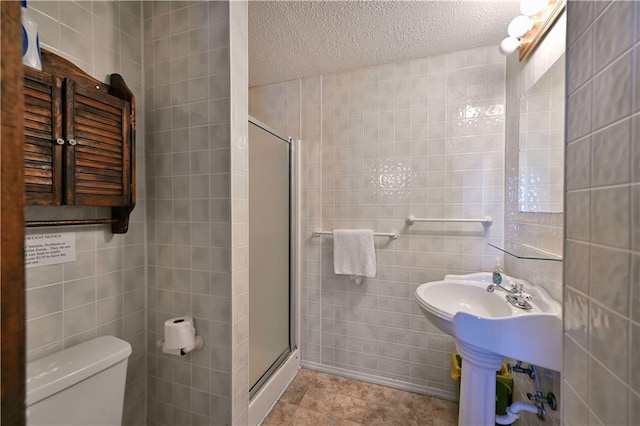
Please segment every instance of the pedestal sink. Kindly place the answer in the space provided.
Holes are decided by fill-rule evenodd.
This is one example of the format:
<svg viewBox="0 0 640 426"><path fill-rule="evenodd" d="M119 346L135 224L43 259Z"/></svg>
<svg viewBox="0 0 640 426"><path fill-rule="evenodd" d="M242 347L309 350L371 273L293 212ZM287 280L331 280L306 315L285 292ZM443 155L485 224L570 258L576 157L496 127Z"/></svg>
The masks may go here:
<svg viewBox="0 0 640 426"><path fill-rule="evenodd" d="M424 315L438 328L456 339L456 347L462 358L462 373L459 409L459 425L493 425L495 421L495 376L505 356L561 372L562 356L562 332L561 305L550 296L543 288L532 285L525 281L503 275L503 282L508 286L512 283L520 285L531 306L530 310L520 309L510 304L505 297L507 293L498 288L493 292L487 292L487 286L492 283L491 273L484 272L466 275L448 275L441 281L431 282L420 285L416 291L416 300Z"/></svg>

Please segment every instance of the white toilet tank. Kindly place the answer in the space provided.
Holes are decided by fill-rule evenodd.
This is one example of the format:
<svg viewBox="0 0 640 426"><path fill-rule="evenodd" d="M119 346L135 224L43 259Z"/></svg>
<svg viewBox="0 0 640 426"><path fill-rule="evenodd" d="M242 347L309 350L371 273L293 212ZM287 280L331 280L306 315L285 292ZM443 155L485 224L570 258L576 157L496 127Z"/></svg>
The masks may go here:
<svg viewBox="0 0 640 426"><path fill-rule="evenodd" d="M27 367L27 426L49 425L118 426L122 423L123 404L128 357L131 353L131 347L129 343L112 336L104 336L80 344L29 363Z"/></svg>

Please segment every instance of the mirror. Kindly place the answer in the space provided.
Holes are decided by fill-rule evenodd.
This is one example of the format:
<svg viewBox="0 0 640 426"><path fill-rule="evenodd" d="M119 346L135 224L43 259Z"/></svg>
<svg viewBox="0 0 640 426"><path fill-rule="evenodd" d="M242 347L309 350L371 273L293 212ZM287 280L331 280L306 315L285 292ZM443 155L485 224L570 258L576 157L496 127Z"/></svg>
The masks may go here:
<svg viewBox="0 0 640 426"><path fill-rule="evenodd" d="M520 100L519 161L519 212L544 212L561 213L563 209L564 163L564 115L565 55L563 54L557 60L527 91Z"/></svg>

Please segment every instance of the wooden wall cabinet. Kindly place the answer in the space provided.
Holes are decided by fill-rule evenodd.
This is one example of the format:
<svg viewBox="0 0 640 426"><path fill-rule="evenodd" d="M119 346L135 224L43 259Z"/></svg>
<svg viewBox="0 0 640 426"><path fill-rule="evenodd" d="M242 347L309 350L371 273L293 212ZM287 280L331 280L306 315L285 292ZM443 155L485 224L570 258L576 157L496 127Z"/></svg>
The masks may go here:
<svg viewBox="0 0 640 426"><path fill-rule="evenodd" d="M111 207L111 218L88 220L66 220L27 222L27 226L71 225L93 223L111 223L114 234L127 232L129 215L135 205L135 98L119 74L111 74L109 86L93 78L68 61L43 49L43 72L25 66L24 77L25 111L24 132L25 136L24 157L25 183L27 205L56 206L66 205Z"/></svg>

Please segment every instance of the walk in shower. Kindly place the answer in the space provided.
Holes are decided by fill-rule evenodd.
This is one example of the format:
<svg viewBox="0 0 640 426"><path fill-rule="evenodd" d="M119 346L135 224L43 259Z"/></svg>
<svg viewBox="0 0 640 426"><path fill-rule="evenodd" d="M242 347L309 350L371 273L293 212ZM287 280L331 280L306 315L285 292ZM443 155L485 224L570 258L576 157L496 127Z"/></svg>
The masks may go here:
<svg viewBox="0 0 640 426"><path fill-rule="evenodd" d="M251 117L249 123L249 267L249 364L250 396L253 402L264 400L258 404L268 409L277 398L298 368L299 360L296 349L296 284L297 189L295 151L294 141L290 138L285 138ZM258 420L264 415L256 414ZM279 370L291 370L284 373ZM286 363L289 368L282 368Z"/></svg>

